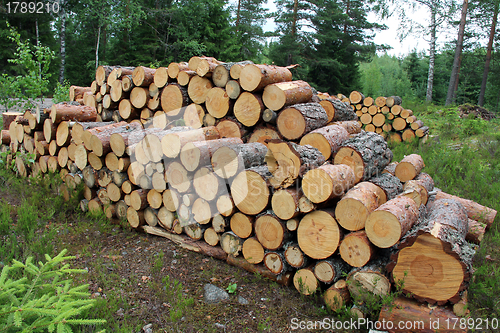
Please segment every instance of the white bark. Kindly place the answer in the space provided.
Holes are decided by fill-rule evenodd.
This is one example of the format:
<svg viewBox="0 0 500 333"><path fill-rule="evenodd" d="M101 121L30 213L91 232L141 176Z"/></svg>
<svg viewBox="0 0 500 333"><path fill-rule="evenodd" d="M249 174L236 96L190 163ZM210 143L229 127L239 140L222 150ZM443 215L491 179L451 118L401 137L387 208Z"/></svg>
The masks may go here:
<svg viewBox="0 0 500 333"><path fill-rule="evenodd" d="M427 103L432 101L433 88L434 74L435 61L436 45L436 28L437 30L436 21L436 12L437 10L435 0L431 0L431 22L430 26L431 30L430 51L429 58L429 64L428 79L426 97Z"/></svg>

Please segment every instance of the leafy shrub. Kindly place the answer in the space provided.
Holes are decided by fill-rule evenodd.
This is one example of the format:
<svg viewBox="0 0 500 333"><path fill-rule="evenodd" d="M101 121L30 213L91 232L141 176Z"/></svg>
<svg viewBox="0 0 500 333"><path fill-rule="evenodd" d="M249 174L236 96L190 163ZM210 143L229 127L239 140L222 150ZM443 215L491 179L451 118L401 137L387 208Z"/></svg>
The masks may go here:
<svg viewBox="0 0 500 333"><path fill-rule="evenodd" d="M66 79L62 85L59 81L57 84L54 90L53 97L53 103L58 103L66 101L69 101L69 94L70 84Z"/></svg>
<svg viewBox="0 0 500 333"><path fill-rule="evenodd" d="M12 265L4 267L0 275L0 326L6 332L55 332L72 332L72 327L84 325L96 325L106 323L100 319L78 319L80 313L94 306L94 300L89 298L88 285L73 286L73 281L68 277L74 274L87 272L84 270L70 269L69 264L63 263L75 257L65 256L67 251L63 250L52 259L49 255L45 255L46 262L33 263L33 258L29 257L24 264L14 259Z"/></svg>

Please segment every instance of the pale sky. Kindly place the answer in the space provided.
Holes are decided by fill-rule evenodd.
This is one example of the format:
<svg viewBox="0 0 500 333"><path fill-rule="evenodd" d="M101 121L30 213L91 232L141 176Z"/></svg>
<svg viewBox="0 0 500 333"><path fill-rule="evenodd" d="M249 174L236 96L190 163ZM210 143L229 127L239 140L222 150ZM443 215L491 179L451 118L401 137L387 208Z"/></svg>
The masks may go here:
<svg viewBox="0 0 500 333"><path fill-rule="evenodd" d="M394 48L387 52L390 55L400 56L409 54L411 52L415 49L419 51L427 52L429 46L428 41L421 37L415 36L410 36L400 42L398 35L398 29L399 19L395 17L389 20L381 20L377 18L375 14L371 13L367 16L370 22L380 21L379 22L387 25L388 29L377 33L374 39L375 44L386 44ZM429 15L425 9L420 9L412 14L412 18L420 23L425 25ZM275 25L271 18L264 26L264 31L274 31ZM268 0L265 6L271 12L276 11L276 7L273 2L273 0ZM444 42L444 38L440 35L438 38L438 44Z"/></svg>

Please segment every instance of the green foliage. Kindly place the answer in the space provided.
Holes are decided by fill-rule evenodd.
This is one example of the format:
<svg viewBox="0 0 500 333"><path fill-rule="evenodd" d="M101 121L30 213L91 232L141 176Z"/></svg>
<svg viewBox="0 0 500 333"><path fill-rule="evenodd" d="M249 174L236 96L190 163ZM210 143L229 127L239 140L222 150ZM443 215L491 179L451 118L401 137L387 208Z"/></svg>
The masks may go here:
<svg viewBox="0 0 500 333"><path fill-rule="evenodd" d="M45 263L40 262L34 263L32 257L28 257L25 263L13 259L13 264L4 266L0 275L0 327L0 331L11 332L63 332L72 332L72 327L78 326L104 324L105 320L95 319L83 319L79 318L82 312L93 307L94 300L89 299L88 285L73 286L72 275L85 273L85 270L70 269L70 265L64 262L75 258L70 256L65 256L67 250L62 250L55 258L45 254Z"/></svg>
<svg viewBox="0 0 500 333"><path fill-rule="evenodd" d="M18 85L14 76L10 76L6 74L2 74L0 77L0 104L7 110L16 105L17 103L17 99L20 95L19 85Z"/></svg>
<svg viewBox="0 0 500 333"><path fill-rule="evenodd" d="M237 290L237 283L232 283L231 285L230 283L226 289L227 290L229 294L234 294Z"/></svg>
<svg viewBox="0 0 500 333"><path fill-rule="evenodd" d="M54 90L53 97L53 103L58 103L66 101L69 101L69 91L71 84L66 80L65 79L63 84L62 84L58 82Z"/></svg>
<svg viewBox="0 0 500 333"><path fill-rule="evenodd" d="M181 282L176 279L172 279L167 274L162 280L164 285L165 290L168 294L167 298L171 306L170 309L170 320L174 322L178 321L192 308L194 304L194 300L191 298L187 298L183 293L184 288Z"/></svg>
<svg viewBox="0 0 500 333"><path fill-rule="evenodd" d="M50 64L55 56L54 52L48 47L40 45L33 46L27 41L23 41L20 34L14 28L10 28L10 33L9 40L16 44L16 51L13 59L9 59L9 62L16 65L20 75L16 76L13 81L14 89L18 91L17 97L24 101L29 105L32 105L32 100L45 95L49 90L49 78L51 77L50 68Z"/></svg>

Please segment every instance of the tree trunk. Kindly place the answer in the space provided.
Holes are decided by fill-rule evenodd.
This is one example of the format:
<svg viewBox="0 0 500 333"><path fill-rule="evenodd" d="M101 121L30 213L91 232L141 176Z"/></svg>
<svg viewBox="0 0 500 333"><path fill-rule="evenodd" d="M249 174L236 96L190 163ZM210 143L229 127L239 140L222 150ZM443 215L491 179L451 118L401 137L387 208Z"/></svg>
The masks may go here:
<svg viewBox="0 0 500 333"><path fill-rule="evenodd" d="M431 17L430 28L431 28L430 37L429 63L428 77L426 96L426 101L431 103L432 99L434 78L435 56L436 54L436 44L437 36L436 38L437 22L436 24L437 6L435 0L431 0L431 4L430 8L431 12Z"/></svg>
<svg viewBox="0 0 500 333"><path fill-rule="evenodd" d="M162 91L160 101L161 99L161 103L162 109L168 116L170 111L178 110L185 106L189 105L190 102L187 90L186 88L178 84L168 84Z"/></svg>
<svg viewBox="0 0 500 333"><path fill-rule="evenodd" d="M83 106L78 106L63 103L52 105L50 115L51 119L54 124L58 124L63 121L72 121L91 122L95 122L97 115L97 111L95 107Z"/></svg>
<svg viewBox="0 0 500 333"><path fill-rule="evenodd" d="M487 49L486 57L485 62L485 66L482 79L481 88L478 101L479 106L483 107L484 101L485 93L491 58L493 43L495 35L498 15L500 3L499 1L495 1L495 6L492 21Z"/></svg>
<svg viewBox="0 0 500 333"><path fill-rule="evenodd" d="M255 216L246 215L240 212L236 212L231 218L230 221L230 225L231 231L235 233L239 237L243 239L249 238L253 232L253 227L255 220Z"/></svg>
<svg viewBox="0 0 500 333"><path fill-rule="evenodd" d="M253 264L257 264L261 263L264 259L265 252L264 249L256 237L252 237L245 240L242 247L242 253L244 257L249 263Z"/></svg>
<svg viewBox="0 0 500 333"><path fill-rule="evenodd" d="M468 0L464 0L462 7L461 20L460 20L458 36L455 52L454 60L447 94L445 105L447 106L453 103L455 99L456 89L455 87L458 83L458 75L460 68L460 61L463 47L463 43L465 31L466 20L468 5Z"/></svg>

